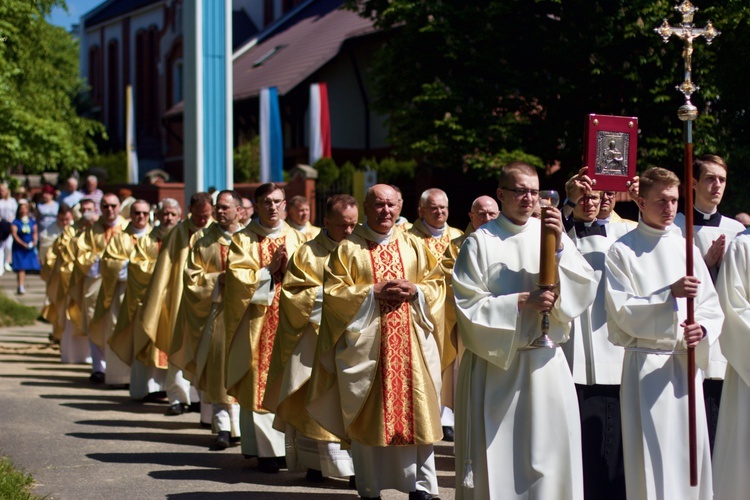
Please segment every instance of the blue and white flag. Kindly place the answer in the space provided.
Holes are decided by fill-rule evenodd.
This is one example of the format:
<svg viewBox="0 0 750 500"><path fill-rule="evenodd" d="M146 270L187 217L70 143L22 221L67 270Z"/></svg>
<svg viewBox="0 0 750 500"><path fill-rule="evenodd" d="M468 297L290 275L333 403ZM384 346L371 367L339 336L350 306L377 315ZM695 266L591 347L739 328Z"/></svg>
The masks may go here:
<svg viewBox="0 0 750 500"><path fill-rule="evenodd" d="M278 93L276 87L261 88L260 97L260 183L283 182L283 145Z"/></svg>

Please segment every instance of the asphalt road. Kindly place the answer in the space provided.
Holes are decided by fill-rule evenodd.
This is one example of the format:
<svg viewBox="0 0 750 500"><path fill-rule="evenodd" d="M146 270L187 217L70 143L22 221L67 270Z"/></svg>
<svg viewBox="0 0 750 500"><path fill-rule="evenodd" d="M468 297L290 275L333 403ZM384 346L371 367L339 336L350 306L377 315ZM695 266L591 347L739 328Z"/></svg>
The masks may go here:
<svg viewBox="0 0 750 500"><path fill-rule="evenodd" d="M358 498L345 479L330 479L314 485L305 481L304 474L284 471L274 475L257 472L255 459L244 459L237 447L218 452L207 451L214 437L208 431L199 427L199 414L191 413L175 417L163 416L167 404L132 402L126 391L92 386L88 381L89 369L88 365L62 365L59 361L59 351L48 342L50 326L38 322L35 326L0 329L0 419L3 423L0 433L0 454L10 456L18 467L33 475L36 481L34 493L50 499L149 499L153 498L188 499L333 499ZM440 443L435 447L441 499L454 499L453 443ZM30 276L28 288L30 293L20 298L24 303L40 306L43 299L43 287L37 276ZM15 291L15 280L11 272L0 278L0 286L10 297ZM381 494L386 500L407 498L406 494L387 489Z"/></svg>

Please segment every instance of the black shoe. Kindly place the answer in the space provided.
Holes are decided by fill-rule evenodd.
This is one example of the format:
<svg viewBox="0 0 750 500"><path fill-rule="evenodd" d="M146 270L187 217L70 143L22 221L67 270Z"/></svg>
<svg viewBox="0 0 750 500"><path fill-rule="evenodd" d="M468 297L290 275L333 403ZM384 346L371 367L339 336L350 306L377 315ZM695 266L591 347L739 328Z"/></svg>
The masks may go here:
<svg viewBox="0 0 750 500"><path fill-rule="evenodd" d="M381 498L381 496L373 497L368 497L360 496L361 499L366 500L380 500Z"/></svg>
<svg viewBox="0 0 750 500"><path fill-rule="evenodd" d="M104 384L105 380L105 374L102 372L97 372L99 371L95 372L94 372L90 375L89 380L92 384L99 385Z"/></svg>
<svg viewBox="0 0 750 500"><path fill-rule="evenodd" d="M220 431L215 441L210 448L210 450L215 451L221 451L227 449L230 445L230 431Z"/></svg>
<svg viewBox="0 0 750 500"><path fill-rule="evenodd" d="M320 470L312 469L308 469L306 473L306 477L305 479L310 482L312 482L319 483L324 481L324 478L321 471Z"/></svg>
<svg viewBox="0 0 750 500"><path fill-rule="evenodd" d="M258 457L258 470L265 473L270 473L274 474L279 472L280 468L278 463L275 457Z"/></svg>
<svg viewBox="0 0 750 500"><path fill-rule="evenodd" d="M241 442L241 437L239 436L235 437L230 437L230 443L233 444L237 444Z"/></svg>
<svg viewBox="0 0 750 500"><path fill-rule="evenodd" d="M199 402L193 402L195 403L191 403L187 409L187 411L195 413L200 413L201 411L201 403Z"/></svg>
<svg viewBox="0 0 750 500"><path fill-rule="evenodd" d="M166 403L166 394L163 390L159 392L156 392L147 394L142 400L143 403Z"/></svg>
<svg viewBox="0 0 750 500"><path fill-rule="evenodd" d="M409 500L439 500L439 497L433 497L429 492L423 491L418 490L416 491L409 492Z"/></svg>
<svg viewBox="0 0 750 500"><path fill-rule="evenodd" d="M182 403L175 403L170 405L165 414L167 416L175 416L184 414L187 410L188 406Z"/></svg>
<svg viewBox="0 0 750 500"><path fill-rule="evenodd" d="M444 436L443 437L443 441L448 442L454 442L454 430L452 426L443 426L442 428Z"/></svg>
<svg viewBox="0 0 750 500"><path fill-rule="evenodd" d="M352 489L356 490L357 489L356 482L356 478L353 474L352 476L349 476L349 489Z"/></svg>

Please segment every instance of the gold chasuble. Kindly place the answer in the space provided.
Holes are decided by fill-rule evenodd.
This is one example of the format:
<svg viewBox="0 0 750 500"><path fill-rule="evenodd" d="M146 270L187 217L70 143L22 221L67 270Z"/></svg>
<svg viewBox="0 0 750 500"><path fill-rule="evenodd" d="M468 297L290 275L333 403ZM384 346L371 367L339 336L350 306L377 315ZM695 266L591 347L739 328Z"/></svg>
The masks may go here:
<svg viewBox="0 0 750 500"><path fill-rule="evenodd" d="M95 310L102 280L100 269L91 269L95 266L100 267L100 260L108 243L114 235L120 233L127 223L124 218L119 217L112 226L106 228L100 218L93 226L84 231L74 240L76 253L74 274L71 280L68 314L74 326L88 333L90 341L99 347L104 349L104 329L92 329L91 325Z"/></svg>
<svg viewBox="0 0 750 500"><path fill-rule="evenodd" d="M184 340L186 362L183 370L196 388L207 393L210 401L214 403L225 404L237 403L226 394L225 381L226 335L224 324L224 300L223 287L218 280L220 275L226 270L231 234L227 233L217 224L212 224L192 246L185 269L183 297L176 327L185 331Z"/></svg>
<svg viewBox="0 0 750 500"><path fill-rule="evenodd" d="M96 328L112 305L114 300L119 300L116 296L121 289L120 273L123 267L130 260L138 238L131 223L123 231L114 235L107 244L100 261L100 270L102 281L92 321L92 328ZM150 227L146 227L145 232L150 231ZM123 289L120 293L124 293Z"/></svg>
<svg viewBox="0 0 750 500"><path fill-rule="evenodd" d="M273 426L282 431L286 423L305 436L322 441L339 442L338 438L321 427L306 411L307 388L312 368L320 321L320 311L325 267L331 252L339 245L321 231L314 239L301 246L291 258L281 288L279 322L272 353L264 402L266 408L277 415Z"/></svg>
<svg viewBox="0 0 750 500"><path fill-rule="evenodd" d="M442 234L438 237L433 236L428 226L426 226L423 220L419 219L413 225L409 232L424 242L424 243L440 264L443 260L446 250L450 248L452 240L459 238L464 234L460 230L447 225ZM443 370L447 369L452 364L456 357L457 351L455 340L450 337L451 330L455 322L455 309L451 290L446 290L451 300L446 300L444 311L436 319L438 323L437 327L443 331L443 337L446 341L445 345L440 345L442 354L441 365Z"/></svg>
<svg viewBox="0 0 750 500"><path fill-rule="evenodd" d="M322 232L322 228L313 225L308 221L305 225L299 228L295 226L291 226L301 234L304 241L311 241L318 236Z"/></svg>
<svg viewBox="0 0 750 500"><path fill-rule="evenodd" d="M453 268L461 246L469 234L475 230L470 222L462 235L452 240L446 249L440 264L446 287L446 304L444 310L444 319L443 332L445 343L443 351L442 364L443 373L441 399L444 406L455 408L455 400L456 388L455 384L458 371L458 366L464 351L457 325L455 306L452 283ZM453 357L453 363L444 364Z"/></svg>
<svg viewBox="0 0 750 500"><path fill-rule="evenodd" d="M442 331L436 329L434 318L441 312L445 297L437 260L417 238L402 231L392 230L389 240L378 241L384 235L377 235L364 226L358 226L348 240L344 240L330 257L324 288L323 311L317 351L318 356L310 384L308 411L326 429L346 440L354 440L368 446L413 445L430 444L442 440L440 417L440 346ZM410 302L389 303L373 298L373 284L391 279L404 279L416 285L421 293Z"/></svg>
<svg viewBox="0 0 750 500"><path fill-rule="evenodd" d="M74 265L74 254L71 247L71 242L76 235L76 227L67 225L55 240L45 256L45 261L40 273L41 278L46 282L46 292L49 302L42 311L42 315L53 327L53 337L60 340L65 325L66 317L67 296Z"/></svg>
<svg viewBox="0 0 750 500"><path fill-rule="evenodd" d="M159 252L163 237L167 235L160 226L155 228L148 234L136 240L128 265L127 288L120 308L115 327L109 342L111 348L123 362L131 365L135 358L133 328L136 315L140 315L141 302L150 281ZM160 360L156 359L151 366L158 366ZM162 354L166 364L166 354L160 351L153 350Z"/></svg>
<svg viewBox="0 0 750 500"><path fill-rule="evenodd" d="M229 346L227 364L227 392L238 399L239 404L247 410L259 413L268 413L262 406L275 336L279 320L279 302L282 276L274 276L271 283L271 291L266 300L259 297L263 270L270 265L275 251L284 243L289 259L304 242L301 234L283 221L281 227L272 232L260 225L256 219L233 235L226 278L225 324Z"/></svg>
<svg viewBox="0 0 750 500"><path fill-rule="evenodd" d="M134 320L133 331L134 356L147 366L166 369L168 366L166 353L169 352L183 291L183 272L188 255L191 238L199 238L204 230L196 227L190 218L177 224L163 240L150 281L143 297L141 310ZM209 220L206 227L210 226L213 221Z"/></svg>

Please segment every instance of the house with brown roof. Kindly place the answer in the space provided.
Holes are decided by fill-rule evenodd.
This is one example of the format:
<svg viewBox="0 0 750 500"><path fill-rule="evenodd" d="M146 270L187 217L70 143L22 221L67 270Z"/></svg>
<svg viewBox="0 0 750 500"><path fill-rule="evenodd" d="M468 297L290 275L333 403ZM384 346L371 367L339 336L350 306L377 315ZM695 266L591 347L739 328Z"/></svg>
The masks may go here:
<svg viewBox="0 0 750 500"><path fill-rule="evenodd" d="M307 162L309 83L326 82L328 86L333 157L339 162L384 153L387 149L384 117L377 115L370 107L371 94L369 68L372 55L383 40L371 22L341 8L342 0L233 0L234 84L234 144L239 145L258 135L259 94L262 87L277 86L283 126L286 167ZM114 148L123 148L125 136L125 87L131 83L134 89L137 149L142 172L157 168L165 170L175 182L183 180L182 32L183 0L108 0L82 17L80 29L81 75L89 81L96 114L107 127Z"/></svg>

